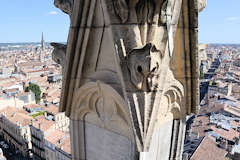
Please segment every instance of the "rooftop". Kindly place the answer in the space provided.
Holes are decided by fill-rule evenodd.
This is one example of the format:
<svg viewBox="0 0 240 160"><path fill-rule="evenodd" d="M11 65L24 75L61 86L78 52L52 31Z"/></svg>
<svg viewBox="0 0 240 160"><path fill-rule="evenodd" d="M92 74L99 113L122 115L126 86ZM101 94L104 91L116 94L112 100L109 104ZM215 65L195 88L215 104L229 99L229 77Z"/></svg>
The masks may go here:
<svg viewBox="0 0 240 160"><path fill-rule="evenodd" d="M27 115L25 111L21 109L17 109L13 107L8 107L0 111L1 115L2 115L8 119L8 120L17 125L25 126L30 124L32 119L33 119L32 117Z"/></svg>
<svg viewBox="0 0 240 160"><path fill-rule="evenodd" d="M59 142L65 137L65 133L59 130L56 129L54 130L47 136L45 138L47 141L55 145Z"/></svg>
<svg viewBox="0 0 240 160"><path fill-rule="evenodd" d="M43 107L43 110L48 111L46 112L50 113L54 115L58 113L59 111L59 107L58 107L55 105L51 104L47 107Z"/></svg>
<svg viewBox="0 0 240 160"><path fill-rule="evenodd" d="M44 115L43 115L36 117L32 124L35 128L42 130L43 132L48 131L48 129L52 128L53 126L54 128L55 123L54 121L48 120L46 119ZM40 126L41 128L38 127Z"/></svg>
<svg viewBox="0 0 240 160"><path fill-rule="evenodd" d="M225 156L227 153L226 151L221 149L222 148L217 147L216 143L209 138L208 137L204 137L204 138L200 144L191 157L190 160L225 160Z"/></svg>
<svg viewBox="0 0 240 160"><path fill-rule="evenodd" d="M58 147L59 148L66 153L71 154L71 149L70 136L69 135L65 137L62 141L63 142L57 145Z"/></svg>

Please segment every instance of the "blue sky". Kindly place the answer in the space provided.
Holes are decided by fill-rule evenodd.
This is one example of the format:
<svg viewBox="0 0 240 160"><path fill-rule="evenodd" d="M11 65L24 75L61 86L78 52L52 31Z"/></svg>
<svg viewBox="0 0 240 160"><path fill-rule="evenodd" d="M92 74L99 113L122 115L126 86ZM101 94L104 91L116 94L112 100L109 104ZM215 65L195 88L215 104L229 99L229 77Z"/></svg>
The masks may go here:
<svg viewBox="0 0 240 160"><path fill-rule="evenodd" d="M62 42L66 42L68 34L69 24L69 17L58 9L53 4L54 0L0 0L0 43L13 42L39 42L41 39L41 35L43 31L45 40L45 41L52 42L50 41Z"/></svg>
<svg viewBox="0 0 240 160"><path fill-rule="evenodd" d="M67 40L68 31L69 27L69 16L63 13L53 5L53 0L1 0L0 11L0 43L11 42L36 42L40 41L41 33L44 32L44 36L46 41L50 42L51 41L62 42ZM240 43L240 0L207 0L207 6L199 15L199 43Z"/></svg>
<svg viewBox="0 0 240 160"><path fill-rule="evenodd" d="M240 45L240 0L207 0L207 7L200 13L199 14L199 42L202 43L239 43Z"/></svg>

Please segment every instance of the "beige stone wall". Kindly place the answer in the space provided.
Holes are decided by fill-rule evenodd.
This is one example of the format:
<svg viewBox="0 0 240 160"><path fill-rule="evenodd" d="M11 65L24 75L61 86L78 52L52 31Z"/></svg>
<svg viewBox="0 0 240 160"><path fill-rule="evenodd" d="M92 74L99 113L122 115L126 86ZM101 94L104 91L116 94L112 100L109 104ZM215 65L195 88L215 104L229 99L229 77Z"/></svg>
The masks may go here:
<svg viewBox="0 0 240 160"><path fill-rule="evenodd" d="M32 146L32 149L34 157L40 157L45 158L44 145L44 133L40 130L32 126L31 127Z"/></svg>
<svg viewBox="0 0 240 160"><path fill-rule="evenodd" d="M13 146L20 151L22 155L27 156L28 154L28 149L31 149L31 137L30 130L29 126L19 126L13 123L6 118L7 117L2 116L0 123L0 129L1 127L2 134L4 138L8 143L9 144Z"/></svg>
<svg viewBox="0 0 240 160"><path fill-rule="evenodd" d="M24 101L17 99L11 98L9 99L4 100L6 99L4 99L0 101L0 109L3 109L9 106L11 106L15 107L15 105L20 108L23 108L24 104L25 106Z"/></svg>
<svg viewBox="0 0 240 160"><path fill-rule="evenodd" d="M61 112L57 113L54 117L54 118L56 122L56 129L58 129L65 132L69 132L69 127L70 121L68 117L66 116L64 112Z"/></svg>

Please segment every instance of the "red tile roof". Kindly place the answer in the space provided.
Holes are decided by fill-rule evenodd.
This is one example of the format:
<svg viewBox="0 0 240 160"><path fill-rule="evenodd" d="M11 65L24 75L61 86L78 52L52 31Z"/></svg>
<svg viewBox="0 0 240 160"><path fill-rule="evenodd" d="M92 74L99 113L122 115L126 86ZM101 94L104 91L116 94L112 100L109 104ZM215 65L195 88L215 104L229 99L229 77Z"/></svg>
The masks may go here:
<svg viewBox="0 0 240 160"><path fill-rule="evenodd" d="M36 117L32 124L34 127L39 129L39 123L41 127L41 130L44 132L48 130L49 129L51 129L55 127L56 122L49 120L46 119L44 115Z"/></svg>
<svg viewBox="0 0 240 160"><path fill-rule="evenodd" d="M55 115L56 114L59 112L59 107L58 107L55 105L52 104L50 105L47 107L45 107L44 105L43 110L53 114Z"/></svg>
<svg viewBox="0 0 240 160"><path fill-rule="evenodd" d="M51 132L48 136L45 137L45 138L47 141L53 144L56 144L64 138L65 134L64 132L56 129L52 131Z"/></svg>
<svg viewBox="0 0 240 160"><path fill-rule="evenodd" d="M200 144L191 157L190 160L225 160L225 155L228 153L224 150L219 148L214 141L207 137L204 137L204 138Z"/></svg>
<svg viewBox="0 0 240 160"><path fill-rule="evenodd" d="M220 136L228 140L234 141L236 136L238 139L240 134L238 133L240 132L238 132L231 128L230 129L229 131L225 130L221 128L216 128L216 126L212 125L210 128L216 133Z"/></svg>
<svg viewBox="0 0 240 160"><path fill-rule="evenodd" d="M62 143L58 144L58 148L59 148L65 152L69 154L71 154L71 149L70 136L69 135L63 139Z"/></svg>
<svg viewBox="0 0 240 160"><path fill-rule="evenodd" d="M24 110L20 109L17 109L13 107L8 107L0 111L1 114L5 116L8 120L17 125L25 126L30 124L32 119L33 119L32 117L27 115L27 114Z"/></svg>
<svg viewBox="0 0 240 160"><path fill-rule="evenodd" d="M198 116L200 117L196 117L193 124L192 123L191 131L195 133L198 133L199 135L199 137L201 137L205 136L205 130L209 129L208 128L209 119L208 116Z"/></svg>

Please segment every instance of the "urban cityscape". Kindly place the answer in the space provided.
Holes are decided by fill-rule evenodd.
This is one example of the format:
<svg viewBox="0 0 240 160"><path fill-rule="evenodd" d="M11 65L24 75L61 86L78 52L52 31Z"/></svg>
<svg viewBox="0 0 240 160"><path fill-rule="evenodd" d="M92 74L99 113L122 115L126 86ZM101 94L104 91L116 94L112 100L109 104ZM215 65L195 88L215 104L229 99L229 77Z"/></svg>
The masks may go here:
<svg viewBox="0 0 240 160"><path fill-rule="evenodd" d="M47 9L44 14L38 15L39 10L29 7L31 25L35 25L36 33L25 26L12 34L1 31L0 43L0 160L174 160L240 160L240 44L233 34L239 38L233 29L228 29L229 33L218 33L221 26L209 25L213 18L209 8L213 7L213 2L206 3L206 0L190 0L176 1L164 0L160 3L156 0L120 0L92 1L55 0L33 3L28 0L28 4L44 9L44 4ZM240 21L240 15L228 16L220 19L223 28L237 27ZM42 28L40 20L45 20L46 26ZM20 27L25 20L20 18L18 22ZM22 38L11 40L15 34ZM5 24L13 25L6 19ZM23 35L29 31L29 37ZM216 36L210 36L211 31ZM206 10L207 14L200 15ZM198 23L201 27L198 32ZM7 40L1 39L4 35ZM219 8L225 7L223 3ZM202 24L200 20L206 19ZM19 6L24 4L17 2ZM39 19L39 23L33 20Z"/></svg>
<svg viewBox="0 0 240 160"><path fill-rule="evenodd" d="M184 146L184 156L194 160L201 159L201 160L208 159L233 159L235 160L240 159L240 147L239 143L240 129L240 77L240 45L208 44L201 44L199 47L200 82L200 107L199 114L190 116L187 122L187 128Z"/></svg>
<svg viewBox="0 0 240 160"><path fill-rule="evenodd" d="M55 159L71 159L71 155L69 129L69 118L62 112L58 112L62 82L62 70L60 65L55 63L52 59L52 54L53 48L49 44L44 42L44 35L42 35L41 43L0 44L0 106L1 110L0 125L0 140L1 154L5 156L8 159L28 159L36 157L35 159L46 159L50 160Z"/></svg>
<svg viewBox="0 0 240 160"><path fill-rule="evenodd" d="M58 157L66 157L63 159L71 159L71 152L69 130L69 120L64 113L58 112L62 82L62 70L61 66L52 60L52 55L53 47L49 44L44 42L44 35L40 43L16 44L1 44L0 51L0 87L1 91L0 98L1 113L0 126L1 139L0 146L2 149L2 154L8 158L20 157L31 158L35 156L46 159L62 159ZM199 159L197 157L204 157L210 155L206 155L206 150L209 150L209 154L222 160L226 157L238 159L240 154L240 146L239 142L240 128L240 45L222 44L199 44L199 51L200 81L200 107L199 114L190 116L187 121L187 129L184 147L183 157L190 159ZM39 95L34 87L38 89Z"/></svg>

